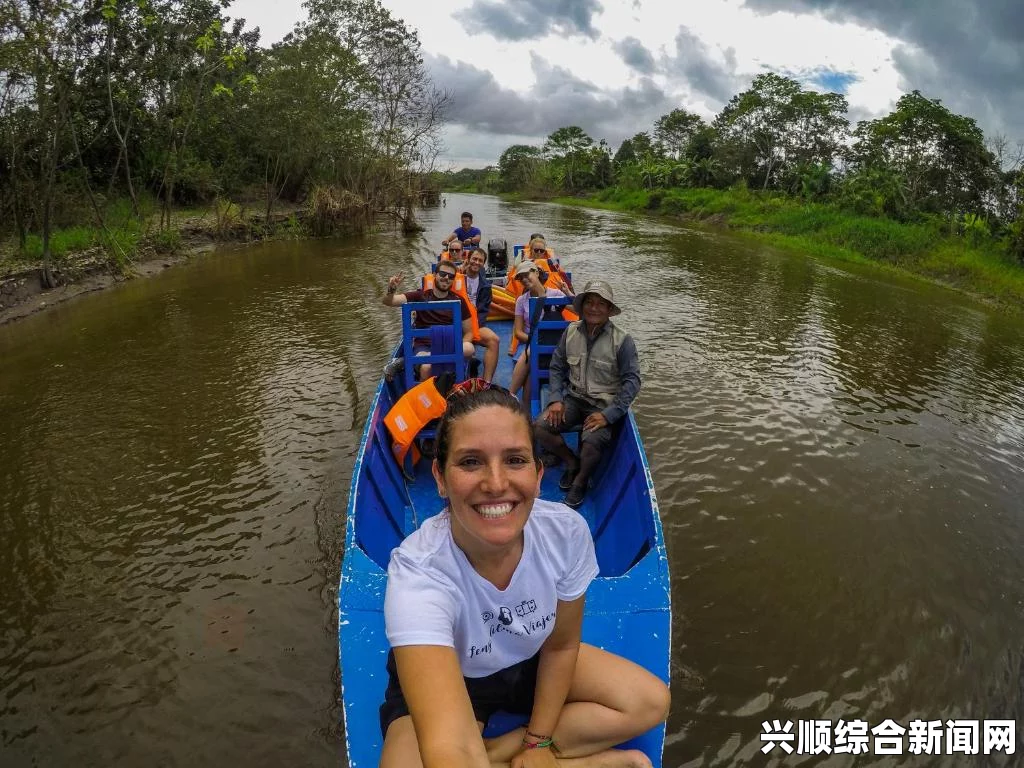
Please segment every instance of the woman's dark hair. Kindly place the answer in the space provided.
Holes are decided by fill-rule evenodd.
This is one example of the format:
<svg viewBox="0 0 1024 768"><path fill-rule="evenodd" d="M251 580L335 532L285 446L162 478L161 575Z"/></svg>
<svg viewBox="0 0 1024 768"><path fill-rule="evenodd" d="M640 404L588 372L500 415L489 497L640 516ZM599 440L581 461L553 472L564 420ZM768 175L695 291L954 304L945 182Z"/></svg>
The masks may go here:
<svg viewBox="0 0 1024 768"><path fill-rule="evenodd" d="M446 411L442 417L436 434L435 455L439 467L443 472L447 462L454 423L464 416L480 408L493 405L505 408L522 419L531 437L531 448L536 462L537 452L533 445L532 432L532 422L528 408L510 392L502 387L492 386L491 388L465 394L455 394L448 398Z"/></svg>

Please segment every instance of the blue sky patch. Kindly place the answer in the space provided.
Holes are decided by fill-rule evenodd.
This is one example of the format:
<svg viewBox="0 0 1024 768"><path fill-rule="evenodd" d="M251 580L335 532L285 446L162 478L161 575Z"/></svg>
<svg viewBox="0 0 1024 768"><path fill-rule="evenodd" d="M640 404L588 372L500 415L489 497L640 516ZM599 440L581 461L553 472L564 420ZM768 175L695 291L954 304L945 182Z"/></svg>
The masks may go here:
<svg viewBox="0 0 1024 768"><path fill-rule="evenodd" d="M822 66L813 68L791 69L770 67L766 65L761 65L762 71L773 71L781 75L797 81L804 87L808 87L823 92L834 92L845 95L850 85L860 80L856 72L848 71L840 71L830 67Z"/></svg>
<svg viewBox="0 0 1024 768"><path fill-rule="evenodd" d="M818 71L810 73L804 79L810 84L816 85L829 92L833 92L844 94L847 92L848 87L859 79L855 73L851 72L843 72L830 69L823 69Z"/></svg>

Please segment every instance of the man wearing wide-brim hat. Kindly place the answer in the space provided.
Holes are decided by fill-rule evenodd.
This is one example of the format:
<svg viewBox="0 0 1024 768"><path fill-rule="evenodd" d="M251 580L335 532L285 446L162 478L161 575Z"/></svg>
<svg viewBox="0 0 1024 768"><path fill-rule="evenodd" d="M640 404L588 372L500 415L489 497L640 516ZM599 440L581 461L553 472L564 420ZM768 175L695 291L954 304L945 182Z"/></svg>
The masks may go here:
<svg viewBox="0 0 1024 768"><path fill-rule="evenodd" d="M568 325L552 357L549 370L549 405L534 423L535 436L542 447L562 459L566 466L558 485L567 492L564 503L577 508L583 501L590 478L613 437L613 432L640 390L641 382L637 349L632 337L609 319L622 313L615 301L611 285L604 280L593 280L574 298L573 308L581 319ZM574 454L560 434L580 426L584 427L580 437L580 455Z"/></svg>

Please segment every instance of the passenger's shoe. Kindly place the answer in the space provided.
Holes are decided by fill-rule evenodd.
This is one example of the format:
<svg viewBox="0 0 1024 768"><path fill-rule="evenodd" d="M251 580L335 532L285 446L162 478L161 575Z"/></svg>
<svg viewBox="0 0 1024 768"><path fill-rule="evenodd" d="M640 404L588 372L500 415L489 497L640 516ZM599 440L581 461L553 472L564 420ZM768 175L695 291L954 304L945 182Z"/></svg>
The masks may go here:
<svg viewBox="0 0 1024 768"><path fill-rule="evenodd" d="M583 502L586 490L585 488L578 485L572 485L564 499L563 503L577 510Z"/></svg>
<svg viewBox="0 0 1024 768"><path fill-rule="evenodd" d="M579 471L579 465L568 466L563 472L559 480L559 488L564 491L569 491L572 486Z"/></svg>
<svg viewBox="0 0 1024 768"><path fill-rule="evenodd" d="M390 382L391 381L404 370L404 357L396 357L387 364L384 369L384 375L386 380Z"/></svg>

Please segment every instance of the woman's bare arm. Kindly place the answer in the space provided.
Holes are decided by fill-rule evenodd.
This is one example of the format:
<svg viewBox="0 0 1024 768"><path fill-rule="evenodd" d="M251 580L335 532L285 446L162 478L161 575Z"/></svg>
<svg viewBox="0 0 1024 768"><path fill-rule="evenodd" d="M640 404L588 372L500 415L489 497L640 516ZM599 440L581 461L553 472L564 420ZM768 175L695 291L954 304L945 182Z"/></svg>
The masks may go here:
<svg viewBox="0 0 1024 768"><path fill-rule="evenodd" d="M476 721L454 648L442 646L413 645L394 648L397 671L402 690L410 711L424 768L488 768L489 764L479 727Z"/></svg>

